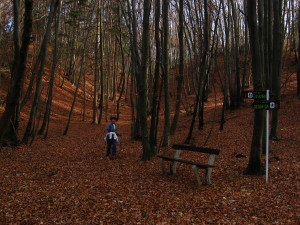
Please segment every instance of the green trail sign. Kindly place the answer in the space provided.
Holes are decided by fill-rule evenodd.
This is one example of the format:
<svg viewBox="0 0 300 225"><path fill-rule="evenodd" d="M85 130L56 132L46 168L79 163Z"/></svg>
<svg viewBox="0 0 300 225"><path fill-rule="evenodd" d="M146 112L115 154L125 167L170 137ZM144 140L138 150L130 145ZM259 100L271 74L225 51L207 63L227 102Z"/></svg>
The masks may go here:
<svg viewBox="0 0 300 225"><path fill-rule="evenodd" d="M266 91L244 91L243 93L243 97L247 99L257 99L266 100L267 96L267 95Z"/></svg>
<svg viewBox="0 0 300 225"><path fill-rule="evenodd" d="M280 101L259 101L255 102L251 105L254 109L261 110L276 110L280 108Z"/></svg>

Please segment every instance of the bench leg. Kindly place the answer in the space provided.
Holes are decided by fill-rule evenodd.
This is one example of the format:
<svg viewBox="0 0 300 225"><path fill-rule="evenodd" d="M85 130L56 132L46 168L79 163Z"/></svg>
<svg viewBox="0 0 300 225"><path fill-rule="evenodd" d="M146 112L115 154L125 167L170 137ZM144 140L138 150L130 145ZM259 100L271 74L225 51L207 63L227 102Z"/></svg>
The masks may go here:
<svg viewBox="0 0 300 225"><path fill-rule="evenodd" d="M208 168L206 169L205 180L207 185L211 185L211 178L212 168Z"/></svg>
<svg viewBox="0 0 300 225"><path fill-rule="evenodd" d="M194 165L193 164L192 169L193 171L197 180L197 184L200 186L201 185L201 181L199 175L198 167Z"/></svg>
<svg viewBox="0 0 300 225"><path fill-rule="evenodd" d="M175 174L176 172L176 170L177 162L175 161L171 164L172 166L170 169L171 174ZM175 156L174 157L175 159L179 159L181 154L181 150L176 150Z"/></svg>
<svg viewBox="0 0 300 225"><path fill-rule="evenodd" d="M166 161L161 158L160 160L162 169L162 172L165 176L167 173L165 163L165 162Z"/></svg>

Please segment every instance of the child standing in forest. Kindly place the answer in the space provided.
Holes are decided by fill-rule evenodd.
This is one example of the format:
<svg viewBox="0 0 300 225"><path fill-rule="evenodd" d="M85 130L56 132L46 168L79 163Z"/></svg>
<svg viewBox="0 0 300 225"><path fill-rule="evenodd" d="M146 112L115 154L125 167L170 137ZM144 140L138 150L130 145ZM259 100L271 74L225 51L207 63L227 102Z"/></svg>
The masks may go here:
<svg viewBox="0 0 300 225"><path fill-rule="evenodd" d="M118 136L120 136L120 135L117 131L116 123L117 119L117 117L113 116L110 117L111 122L106 126L105 130L106 134L104 139L106 143L106 157L109 156L110 156L111 149L112 147L112 157L113 159L116 155L116 147L118 140Z"/></svg>

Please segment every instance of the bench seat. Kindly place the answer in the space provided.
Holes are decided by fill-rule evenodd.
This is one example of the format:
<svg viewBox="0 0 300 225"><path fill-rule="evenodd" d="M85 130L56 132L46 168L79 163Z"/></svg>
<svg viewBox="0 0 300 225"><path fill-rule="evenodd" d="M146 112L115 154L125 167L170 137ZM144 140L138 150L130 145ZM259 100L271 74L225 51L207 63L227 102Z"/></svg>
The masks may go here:
<svg viewBox="0 0 300 225"><path fill-rule="evenodd" d="M157 157L161 158L166 161L175 161L183 163L197 166L200 169L204 169L216 167L214 165L204 164L202 164L195 162L179 159L174 158L170 157L169 157L158 155Z"/></svg>
<svg viewBox="0 0 300 225"><path fill-rule="evenodd" d="M215 156L220 154L220 150L216 149L206 148L197 147L193 146L181 145L174 145L173 144L172 149L176 150L175 156L173 157L165 156L161 155L157 155L158 158L160 158L161 165L163 174L167 174L167 170L166 168L165 161L167 161L171 162L170 167L170 174L175 174L176 172L176 166L177 162L192 165L192 169L196 177L198 185L202 184L200 179L198 170L200 169L204 169L205 171L205 184L210 185L211 183L211 176L212 170L215 166L214 167ZM209 157L207 164L180 159L181 151L190 151L207 154Z"/></svg>

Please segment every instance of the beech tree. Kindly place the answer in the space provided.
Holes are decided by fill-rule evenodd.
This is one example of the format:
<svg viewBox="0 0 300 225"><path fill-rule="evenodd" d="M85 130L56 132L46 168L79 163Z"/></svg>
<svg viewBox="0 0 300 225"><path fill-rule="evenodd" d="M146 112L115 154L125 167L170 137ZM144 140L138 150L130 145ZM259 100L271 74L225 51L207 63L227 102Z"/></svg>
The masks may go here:
<svg viewBox="0 0 300 225"><path fill-rule="evenodd" d="M175 111L171 127L171 134L174 135L179 117L181 102L183 85L184 73L184 66L185 62L184 57L184 11L184 2L183 0L179 0L179 27L178 32L179 46L179 68L177 80L177 91L176 100Z"/></svg>
<svg viewBox="0 0 300 225"><path fill-rule="evenodd" d="M152 157L154 156L154 151L150 148L148 132L147 117L147 89L148 91L147 84L147 66L149 59L149 47L150 49L149 40L149 21L151 6L151 1L149 0L144 0L144 4L143 21L142 43L141 58L141 66L139 75L138 79L139 79L138 85L140 86L140 91L139 95L140 103L139 101L140 106L141 114L140 120L141 118L142 137L143 151L142 160L148 160Z"/></svg>
<svg viewBox="0 0 300 225"><path fill-rule="evenodd" d="M170 109L169 82L169 0L162 0L163 4L163 44L162 65L163 81L164 87L164 101L165 99L164 106L165 107L164 114L164 132L162 146L168 146L170 141L169 139L170 137Z"/></svg>
<svg viewBox="0 0 300 225"><path fill-rule="evenodd" d="M249 31L250 42L251 50L253 81L254 91L258 91L263 90L263 78L262 55L262 51L261 53L262 45L261 37L259 34L259 27L263 20L258 20L257 7L257 1L247 0L247 15ZM247 174L254 174L258 175L264 173L264 169L261 161L262 143L263 132L264 122L264 112L261 110L255 110L254 115L253 133L252 138L251 149L249 161L248 166L245 172Z"/></svg>
<svg viewBox="0 0 300 225"><path fill-rule="evenodd" d="M36 87L34 98L31 109L30 115L24 135L22 140L26 145L28 142L30 137L36 136L35 135L36 129L35 125L36 115L37 117L38 108L40 101L40 97L42 86L42 78L43 76L47 53L47 48L50 35L52 21L56 13L57 8L59 4L59 0L51 0L50 9L47 25L41 47L41 59L37 76Z"/></svg>
<svg viewBox="0 0 300 225"><path fill-rule="evenodd" d="M299 100L300 98L300 5L297 7L299 7L298 12L298 62L297 77L297 96Z"/></svg>
<svg viewBox="0 0 300 225"><path fill-rule="evenodd" d="M22 38L21 46L20 47L19 30L19 1L15 0L13 1L14 15L14 65L11 76L12 80L9 92L7 96L6 105L5 110L0 120L0 144L3 143L4 137L15 144L19 143L17 134L18 130L18 126L20 101L24 80L27 60L28 49L29 47L32 28L32 18L33 0L25 0L25 6L23 27Z"/></svg>

